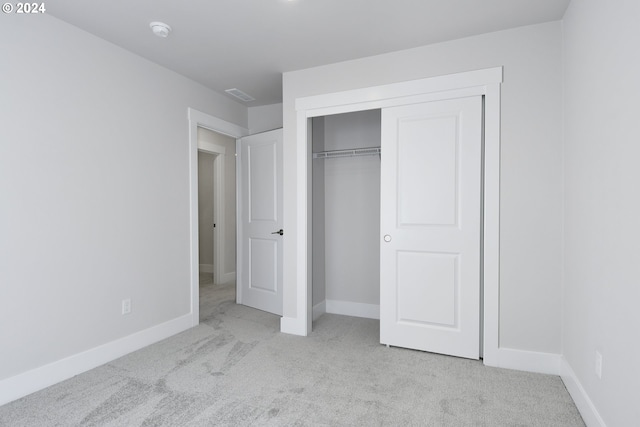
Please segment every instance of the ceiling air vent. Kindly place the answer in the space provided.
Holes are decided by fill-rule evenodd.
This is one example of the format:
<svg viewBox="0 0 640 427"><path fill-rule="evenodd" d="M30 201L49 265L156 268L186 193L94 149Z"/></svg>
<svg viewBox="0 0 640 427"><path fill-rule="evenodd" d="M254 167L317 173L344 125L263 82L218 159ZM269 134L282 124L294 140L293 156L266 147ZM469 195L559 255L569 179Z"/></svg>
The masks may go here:
<svg viewBox="0 0 640 427"><path fill-rule="evenodd" d="M225 92L243 101L244 102L248 102L253 101L256 99L242 91L236 88L231 88L233 89L229 89L225 90Z"/></svg>

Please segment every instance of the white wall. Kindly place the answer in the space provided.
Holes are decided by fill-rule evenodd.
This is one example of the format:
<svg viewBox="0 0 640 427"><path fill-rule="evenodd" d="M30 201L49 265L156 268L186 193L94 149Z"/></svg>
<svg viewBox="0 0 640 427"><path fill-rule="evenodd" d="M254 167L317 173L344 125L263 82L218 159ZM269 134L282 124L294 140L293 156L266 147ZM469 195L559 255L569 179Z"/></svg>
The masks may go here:
<svg viewBox="0 0 640 427"><path fill-rule="evenodd" d="M640 27L637 22L640 15L640 3L635 0L619 0L611 2L592 0L573 0L564 17L565 155L564 278L563 313L563 355L577 382L583 389L583 396L573 394L577 402L598 413L607 426L636 426L640 417L638 385L640 381L640 365L637 359L640 352L640 261L640 194L638 188L640 181L640 142L640 105L637 98L640 93ZM595 351L603 355L602 380L595 376Z"/></svg>
<svg viewBox="0 0 640 427"><path fill-rule="evenodd" d="M561 350L560 313L561 297L561 221L562 217L561 182L561 110L561 23L553 22L484 35L284 74L284 178L285 228L291 231L284 247L284 316L296 318L296 208L298 201L296 177L296 125L295 98L504 65L504 82L502 86L501 167L500 346L509 348L559 354Z"/></svg>
<svg viewBox="0 0 640 427"><path fill-rule="evenodd" d="M3 17L0 32L2 59L0 86L0 272L0 395L11 392L3 380L178 318L182 318L190 312L188 106L244 127L248 126L246 108L187 79L47 15L22 18L14 15ZM132 298L132 314L120 315L122 298Z"/></svg>
<svg viewBox="0 0 640 427"><path fill-rule="evenodd" d="M282 128L283 124L283 118L282 103L274 104L248 108L248 124L251 134L259 133L275 129Z"/></svg>
<svg viewBox="0 0 640 427"><path fill-rule="evenodd" d="M208 142L216 145L225 147L224 162L224 204L225 208L224 217L224 235L222 236L224 249L224 264L222 267L222 273L226 281L234 279L236 272L236 164L236 159L235 154L236 146L236 142L234 138L203 128L198 128L198 141Z"/></svg>

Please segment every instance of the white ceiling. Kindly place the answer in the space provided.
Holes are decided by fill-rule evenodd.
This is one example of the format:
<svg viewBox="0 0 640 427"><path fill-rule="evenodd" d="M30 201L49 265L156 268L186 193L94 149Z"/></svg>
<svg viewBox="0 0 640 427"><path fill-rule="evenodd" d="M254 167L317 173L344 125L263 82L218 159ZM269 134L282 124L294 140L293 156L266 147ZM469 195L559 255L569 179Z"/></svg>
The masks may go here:
<svg viewBox="0 0 640 427"><path fill-rule="evenodd" d="M177 72L221 93L230 88L238 88L257 99L245 105L254 106L278 103L282 100L281 73L307 68L510 28L561 19L570 0L255 0L56 0L47 4L47 13ZM170 25L173 31L167 39L156 37L148 27L151 21L161 21Z"/></svg>

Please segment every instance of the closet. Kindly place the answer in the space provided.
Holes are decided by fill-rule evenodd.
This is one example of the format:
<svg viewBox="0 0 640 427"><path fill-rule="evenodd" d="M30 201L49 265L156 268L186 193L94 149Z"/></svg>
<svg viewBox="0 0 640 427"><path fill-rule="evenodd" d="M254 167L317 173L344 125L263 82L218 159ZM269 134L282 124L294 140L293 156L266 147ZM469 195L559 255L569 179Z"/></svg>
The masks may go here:
<svg viewBox="0 0 640 427"><path fill-rule="evenodd" d="M313 317L315 321L323 312L378 319L380 300L380 175L381 110L377 109L314 118L312 124L312 218L313 282L312 287Z"/></svg>
<svg viewBox="0 0 640 427"><path fill-rule="evenodd" d="M341 312L344 306L354 315L360 307L367 317L378 307L381 344L478 359L482 342L490 351L488 356L495 364L498 347L499 291L500 86L502 82L502 67L487 69L311 96L296 98L296 176L298 180L296 204L296 316L284 316L281 323L281 331L304 335L312 331L312 318L323 312ZM350 121L368 123L375 113L379 131L372 137L380 140L380 168L373 179L367 166L356 162L376 159L376 155L345 157L346 151L364 147L378 147L365 138L351 138L370 128L353 125ZM374 182L379 186L379 192L363 186ZM354 161L352 167L339 168L345 161ZM374 200L366 205L367 194Z"/></svg>
<svg viewBox="0 0 640 427"><path fill-rule="evenodd" d="M380 319L380 343L478 359L481 275L482 145L482 99L479 95L370 110L316 117L312 123L312 299L315 319L324 312Z"/></svg>

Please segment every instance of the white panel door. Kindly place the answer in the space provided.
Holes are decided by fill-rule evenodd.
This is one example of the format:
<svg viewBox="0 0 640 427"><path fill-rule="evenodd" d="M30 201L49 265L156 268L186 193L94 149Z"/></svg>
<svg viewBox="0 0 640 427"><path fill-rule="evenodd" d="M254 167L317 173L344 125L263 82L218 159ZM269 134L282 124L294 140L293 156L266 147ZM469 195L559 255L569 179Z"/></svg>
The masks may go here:
<svg viewBox="0 0 640 427"><path fill-rule="evenodd" d="M238 142L238 228L238 254L237 295L238 303L276 314L282 315L282 211L283 207L282 190L283 186L282 177L282 129L271 131L242 138Z"/></svg>
<svg viewBox="0 0 640 427"><path fill-rule="evenodd" d="M481 216L482 108L481 97L471 97L382 109L381 213L381 294L380 341L385 344L475 359L479 359L479 337Z"/></svg>

